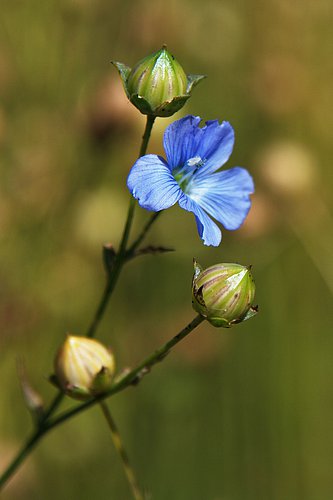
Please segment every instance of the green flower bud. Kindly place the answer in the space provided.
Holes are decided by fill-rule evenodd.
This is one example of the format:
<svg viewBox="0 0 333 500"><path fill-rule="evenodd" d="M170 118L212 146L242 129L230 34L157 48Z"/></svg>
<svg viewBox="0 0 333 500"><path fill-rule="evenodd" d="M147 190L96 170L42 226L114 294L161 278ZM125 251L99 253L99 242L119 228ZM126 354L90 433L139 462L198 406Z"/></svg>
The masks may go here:
<svg viewBox="0 0 333 500"><path fill-rule="evenodd" d="M105 392L111 387L113 377L115 370L115 364L114 357L111 351L100 342L90 338L68 335L65 341L60 348L56 356L54 365L55 371L55 376L54 380L63 391L71 397L83 400Z"/></svg>
<svg viewBox="0 0 333 500"><path fill-rule="evenodd" d="M194 309L203 316L214 326L228 328L235 324L248 319L257 313L258 309L253 303L255 292L255 284L249 267L244 266L232 263L227 263L217 264L204 270L194 260L194 273L192 285L192 301Z"/></svg>
<svg viewBox="0 0 333 500"><path fill-rule="evenodd" d="M161 50L142 59L132 69L122 63L116 62L112 62L118 70L122 79L125 91L129 99L143 114L162 117L167 117L172 115L183 107L190 95L192 88L206 76L200 75L186 75L182 67L168 51L164 45Z"/></svg>

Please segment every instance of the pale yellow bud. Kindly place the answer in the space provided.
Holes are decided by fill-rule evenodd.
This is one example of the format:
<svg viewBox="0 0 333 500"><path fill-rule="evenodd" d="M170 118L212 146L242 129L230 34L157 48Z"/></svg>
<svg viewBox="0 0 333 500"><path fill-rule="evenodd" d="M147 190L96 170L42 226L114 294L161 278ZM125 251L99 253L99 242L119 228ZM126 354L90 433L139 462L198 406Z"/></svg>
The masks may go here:
<svg viewBox="0 0 333 500"><path fill-rule="evenodd" d="M82 399L87 399L98 394L105 392L111 387L113 377L115 370L115 364L114 357L111 350L98 341L90 338L68 335L65 341L60 348L56 356L54 365L57 382L61 389L73 398Z"/></svg>

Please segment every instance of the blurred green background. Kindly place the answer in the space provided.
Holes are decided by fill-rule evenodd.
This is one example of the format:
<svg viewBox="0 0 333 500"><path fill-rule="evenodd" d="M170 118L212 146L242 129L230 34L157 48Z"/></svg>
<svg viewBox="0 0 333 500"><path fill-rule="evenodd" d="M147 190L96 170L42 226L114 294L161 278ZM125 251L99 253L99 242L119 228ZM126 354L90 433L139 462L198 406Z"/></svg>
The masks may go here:
<svg viewBox="0 0 333 500"><path fill-rule="evenodd" d="M249 0L184 0L135 0L1 0L0 27L0 381L0 464L3 469L30 431L30 417L23 403L16 372L16 358L24 356L30 380L48 402L56 392L46 379L52 371L53 356L67 331L83 335L92 317L105 283L100 253L103 242L119 243L129 198L124 180L137 154L145 121L124 97L119 77L109 60L123 61L130 66L165 43L187 72L209 75L194 91L190 102L175 118L191 112L207 119L230 120L236 131L236 145L227 166L245 165L255 178L256 190L250 215L240 232L223 231L223 243L218 249L203 247L196 230L193 216L174 207L161 216L146 242L173 247L178 251L166 255L136 259L125 268L97 336L114 349L119 368L132 366L182 328L193 316L190 295L193 256L204 266L223 261L253 264L260 315L228 332L203 324L136 388L130 388L109 401L140 481L157 500L331 500L333 496L332 295L333 291L332 146L332 8L331 0ZM98 407L70 421L46 437L3 493L3 499L130 499L125 477ZM163 154L162 135L169 120L158 119L148 151ZM135 221L134 237L148 216L139 208Z"/></svg>

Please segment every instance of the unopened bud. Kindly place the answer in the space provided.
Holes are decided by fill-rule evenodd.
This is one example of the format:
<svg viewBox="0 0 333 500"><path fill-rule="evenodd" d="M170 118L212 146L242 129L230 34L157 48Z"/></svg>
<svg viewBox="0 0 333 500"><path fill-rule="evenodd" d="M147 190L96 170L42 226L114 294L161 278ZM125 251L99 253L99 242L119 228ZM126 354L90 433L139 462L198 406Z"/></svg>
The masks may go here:
<svg viewBox="0 0 333 500"><path fill-rule="evenodd" d="M249 267L244 266L232 263L227 263L217 264L204 270L194 260L194 273L192 285L192 298L193 308L203 316L214 326L227 328L248 319L257 313L258 308L253 306L253 302L255 293L255 284Z"/></svg>
<svg viewBox="0 0 333 500"><path fill-rule="evenodd" d="M103 245L103 258L105 269L109 276L114 268L114 266L116 259L116 252L112 244L111 243L107 243Z"/></svg>
<svg viewBox="0 0 333 500"><path fill-rule="evenodd" d="M27 407L36 422L38 422L42 420L44 412L44 405L43 400L41 396L32 385L28 377L26 369L24 360L20 358L17 362L17 366L18 374L22 390L23 397Z"/></svg>
<svg viewBox="0 0 333 500"><path fill-rule="evenodd" d="M110 350L98 341L90 338L68 335L65 341L60 348L56 356L54 366L56 379L58 384L63 391L70 396L77 399L87 399L93 396L106 392L111 386L115 368L114 356Z"/></svg>
<svg viewBox="0 0 333 500"><path fill-rule="evenodd" d="M190 95L192 88L205 76L201 75L186 75L182 67L174 57L167 50L165 45L161 50L142 59L132 69L122 63L117 62L113 62L120 74L128 98L143 114L163 117L167 117L172 115L183 107Z"/></svg>

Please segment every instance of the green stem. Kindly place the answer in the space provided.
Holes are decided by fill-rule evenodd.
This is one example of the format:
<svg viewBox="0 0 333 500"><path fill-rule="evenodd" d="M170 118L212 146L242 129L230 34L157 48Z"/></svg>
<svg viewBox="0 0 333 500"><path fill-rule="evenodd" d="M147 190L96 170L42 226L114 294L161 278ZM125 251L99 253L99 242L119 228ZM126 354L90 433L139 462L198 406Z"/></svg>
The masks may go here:
<svg viewBox="0 0 333 500"><path fill-rule="evenodd" d="M175 336L167 342L161 347L155 351L136 367L116 381L108 392L71 409L61 414L53 419L44 420L41 425L32 435L7 469L0 478L0 490L16 471L20 465L44 435L54 428L78 414L109 397L123 390L129 386L138 383L149 372L154 365L162 361L175 345L177 344L196 328L205 318L198 314L190 323Z"/></svg>
<svg viewBox="0 0 333 500"><path fill-rule="evenodd" d="M129 260L132 257L135 251L143 240L148 232L153 223L155 222L158 217L162 212L162 211L158 212L155 212L150 218L147 222L142 231L138 237L126 252L126 256Z"/></svg>
<svg viewBox="0 0 333 500"><path fill-rule="evenodd" d="M128 260L128 255L126 248L134 215L135 205L135 199L131 197L126 221L118 254L112 272L108 274L106 284L98 306L92 321L87 330L86 335L88 337L94 337L96 331L103 317L108 304L124 263ZM148 115L139 153L139 157L143 156L146 153L152 129L156 117ZM59 392L54 398L45 412L43 422L44 422L53 414L60 404L64 396ZM154 214L149 225L147 224L139 237L130 248L132 255L145 236L158 214Z"/></svg>
<svg viewBox="0 0 333 500"><path fill-rule="evenodd" d="M142 141L139 153L139 157L144 156L146 153L151 133L152 128L154 124L156 117L151 115L147 115L147 118L145 130L142 139Z"/></svg>
<svg viewBox="0 0 333 500"><path fill-rule="evenodd" d="M103 400L100 404L101 409L105 417L109 427L114 445L119 455L132 493L135 500L143 500L143 496L141 492L134 472L131 466L128 456L121 439L119 431L113 418L105 402Z"/></svg>
<svg viewBox="0 0 333 500"><path fill-rule="evenodd" d="M100 395L65 412L59 415L47 423L48 430L55 427L70 418L86 410L92 406L106 398L118 393L131 385L138 383L148 373L149 373L153 366L163 360L175 345L177 344L196 328L205 318L199 314L183 329L175 336L154 352L136 367L124 375L114 383L112 387L105 393Z"/></svg>
<svg viewBox="0 0 333 500"><path fill-rule="evenodd" d="M60 404L64 397L64 393L63 393L59 391L54 398L50 404L47 410L45 410L43 415L42 422L45 422L54 412Z"/></svg>
<svg viewBox="0 0 333 500"><path fill-rule="evenodd" d="M109 273L107 283L97 310L93 320L86 334L89 337L93 337L100 322L105 312L108 303L118 279L122 268L126 260L126 249L133 220L135 207L135 199L131 197L127 215L127 217L118 254L117 254L114 266L111 272ZM148 115L140 149L139 157L143 156L146 152L153 125L156 117Z"/></svg>
<svg viewBox="0 0 333 500"><path fill-rule="evenodd" d="M40 428L32 434L33 435L29 438L8 467L0 478L0 490L14 474L19 467L27 457L32 451L42 437L45 432Z"/></svg>

